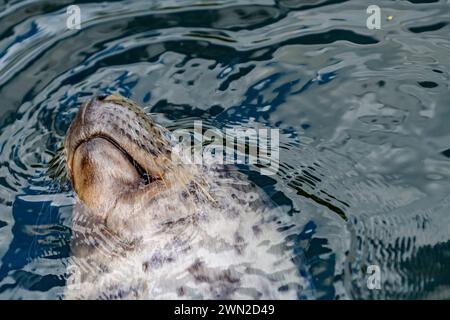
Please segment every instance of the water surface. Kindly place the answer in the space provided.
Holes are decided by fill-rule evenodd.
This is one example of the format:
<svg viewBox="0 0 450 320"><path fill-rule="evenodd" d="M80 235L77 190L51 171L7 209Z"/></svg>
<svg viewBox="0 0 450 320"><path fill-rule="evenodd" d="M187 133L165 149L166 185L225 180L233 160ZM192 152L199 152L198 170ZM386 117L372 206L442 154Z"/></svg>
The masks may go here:
<svg viewBox="0 0 450 320"><path fill-rule="evenodd" d="M73 193L70 188L53 183L46 174L47 164L63 141L66 130L82 102L101 92L117 92L138 102L160 123L172 130L191 126L195 119L219 129L260 126L279 129L281 134L280 168L276 176L260 176L255 168L243 166L241 170L265 191L300 231L288 237L301 264L300 271L309 282L309 288L298 296L306 299L417 298L450 298L450 110L449 106L450 48L450 1L444 0L375 1L382 9L382 29L373 31L366 28L366 9L373 1L314 0L204 1L78 1L82 15L81 30L66 29L66 9L73 1L0 1L0 299L59 299L63 293L69 249ZM368 290L366 269L370 265L378 265L381 271L381 290Z"/></svg>

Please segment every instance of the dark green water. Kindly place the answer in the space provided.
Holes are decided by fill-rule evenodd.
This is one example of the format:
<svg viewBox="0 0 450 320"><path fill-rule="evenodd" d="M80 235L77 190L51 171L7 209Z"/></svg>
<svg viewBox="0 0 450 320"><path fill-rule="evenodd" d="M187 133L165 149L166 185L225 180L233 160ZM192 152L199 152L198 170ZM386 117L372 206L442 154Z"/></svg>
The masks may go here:
<svg viewBox="0 0 450 320"><path fill-rule="evenodd" d="M80 31L66 29L66 8L72 1L0 1L0 299L34 298L41 299L59 299L64 289L69 246L73 193L53 183L46 174L46 166L63 140L66 130L82 102L99 92L118 92L144 105L157 121L171 129L184 128L197 119L219 128L261 125L281 130L280 168L276 176L260 176L250 167L242 168L273 200L301 231L289 239L296 257L301 257L300 271L309 284L308 290L299 293L299 298L338 299L382 298L393 299L450 298L450 25L450 1L443 0L376 1L382 10L381 30L368 30L366 8L375 1L314 0L300 1L116 1L111 3L80 1L82 23ZM381 273L381 290L368 290L366 269L370 264L379 266Z"/></svg>

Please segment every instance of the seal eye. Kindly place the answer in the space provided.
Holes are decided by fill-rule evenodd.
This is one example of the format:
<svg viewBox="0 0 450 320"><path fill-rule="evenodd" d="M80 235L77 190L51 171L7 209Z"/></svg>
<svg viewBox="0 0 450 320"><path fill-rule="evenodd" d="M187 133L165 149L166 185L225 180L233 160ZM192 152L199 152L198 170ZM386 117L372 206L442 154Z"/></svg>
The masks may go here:
<svg viewBox="0 0 450 320"><path fill-rule="evenodd" d="M102 101L106 99L109 95L105 93L104 93L97 95L97 99L98 101Z"/></svg>
<svg viewBox="0 0 450 320"><path fill-rule="evenodd" d="M132 160L131 161L134 167L140 176L144 185L147 185L157 180L155 177L147 173L136 161ZM127 156L129 157L128 153Z"/></svg>

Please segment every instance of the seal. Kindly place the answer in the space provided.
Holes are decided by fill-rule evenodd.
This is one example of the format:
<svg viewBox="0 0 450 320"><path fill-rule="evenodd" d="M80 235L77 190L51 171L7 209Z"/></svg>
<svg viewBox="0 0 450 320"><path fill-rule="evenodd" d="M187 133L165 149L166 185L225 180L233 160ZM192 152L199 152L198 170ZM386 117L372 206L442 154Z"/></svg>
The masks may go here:
<svg viewBox="0 0 450 320"><path fill-rule="evenodd" d="M80 109L68 130L64 143L64 158L68 176L76 195L72 226L71 255L67 266L69 275L64 295L65 299L296 299L305 283L292 259L292 250L279 230L285 225L281 213L265 198L255 185L220 167L210 168L182 162L172 146L170 132L157 124L135 103L116 94L98 96L85 103Z"/></svg>

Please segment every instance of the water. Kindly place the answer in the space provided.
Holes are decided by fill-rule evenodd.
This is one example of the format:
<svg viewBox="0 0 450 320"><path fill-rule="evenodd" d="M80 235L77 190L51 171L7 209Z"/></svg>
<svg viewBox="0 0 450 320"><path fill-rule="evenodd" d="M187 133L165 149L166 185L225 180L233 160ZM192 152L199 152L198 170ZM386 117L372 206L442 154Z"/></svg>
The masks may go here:
<svg viewBox="0 0 450 320"><path fill-rule="evenodd" d="M376 1L382 9L382 29L373 31L366 28L367 8L373 1L291 1L164 1L80 2L82 17L81 30L67 30L65 10L71 1L0 1L0 299L20 298L59 299L64 289L69 248L73 193L69 188L55 184L46 174L46 166L62 142L67 128L82 102L100 92L118 92L145 106L158 122L171 129L187 127L198 119L217 128L264 126L281 129L280 168L276 176L262 176L248 166L241 169L264 190L300 231L289 238L296 256L301 257L301 270L310 282L310 294L298 298L336 299L361 298L450 298L450 214L450 147L449 110L450 44L449 33L450 1L443 0ZM366 269L371 265L377 265L381 273L381 290L368 290Z"/></svg>

